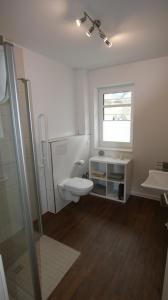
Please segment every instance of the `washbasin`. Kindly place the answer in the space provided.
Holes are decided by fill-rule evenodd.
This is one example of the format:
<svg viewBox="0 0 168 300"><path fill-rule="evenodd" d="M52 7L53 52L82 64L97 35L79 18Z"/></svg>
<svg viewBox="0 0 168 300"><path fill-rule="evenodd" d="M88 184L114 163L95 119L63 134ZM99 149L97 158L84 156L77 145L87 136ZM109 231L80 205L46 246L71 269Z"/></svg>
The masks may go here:
<svg viewBox="0 0 168 300"><path fill-rule="evenodd" d="M157 170L149 170L149 175L145 182L144 181L141 185L142 187L154 189L162 191L167 191L168 193L168 172L161 171Z"/></svg>

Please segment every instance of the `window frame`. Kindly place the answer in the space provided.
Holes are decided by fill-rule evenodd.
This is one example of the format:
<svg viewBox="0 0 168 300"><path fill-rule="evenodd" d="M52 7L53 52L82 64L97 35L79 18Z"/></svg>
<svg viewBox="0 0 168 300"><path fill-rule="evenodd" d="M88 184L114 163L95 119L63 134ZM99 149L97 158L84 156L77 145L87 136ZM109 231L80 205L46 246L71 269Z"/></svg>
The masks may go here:
<svg viewBox="0 0 168 300"><path fill-rule="evenodd" d="M133 102L134 94L134 88L133 84L127 84L125 85L114 86L108 87L98 88L98 148L110 149L128 151L132 151L133 143L133 106L134 100ZM103 124L104 118L103 120L104 112L104 94L108 93L127 92L131 90L132 95L131 100L131 119L130 138L130 142L119 142L103 141Z"/></svg>

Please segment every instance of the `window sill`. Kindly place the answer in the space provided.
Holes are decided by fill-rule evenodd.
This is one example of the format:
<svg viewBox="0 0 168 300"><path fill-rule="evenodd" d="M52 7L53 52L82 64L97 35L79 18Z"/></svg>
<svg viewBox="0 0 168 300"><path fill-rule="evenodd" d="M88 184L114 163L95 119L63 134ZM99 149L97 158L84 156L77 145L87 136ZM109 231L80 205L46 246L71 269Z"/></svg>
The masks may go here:
<svg viewBox="0 0 168 300"><path fill-rule="evenodd" d="M125 152L129 152L129 153L133 152L133 149L118 148L114 148L100 147L96 147L93 149L98 150L103 150L112 151Z"/></svg>

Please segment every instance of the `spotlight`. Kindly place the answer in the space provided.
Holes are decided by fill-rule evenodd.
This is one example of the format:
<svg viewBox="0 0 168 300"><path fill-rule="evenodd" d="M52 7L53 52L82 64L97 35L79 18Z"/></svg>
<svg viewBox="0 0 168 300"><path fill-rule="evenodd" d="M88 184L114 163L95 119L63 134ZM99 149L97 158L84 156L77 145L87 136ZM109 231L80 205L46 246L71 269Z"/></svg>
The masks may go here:
<svg viewBox="0 0 168 300"><path fill-rule="evenodd" d="M94 25L90 27L90 28L86 33L87 36L90 37L91 37L91 35L94 30Z"/></svg>
<svg viewBox="0 0 168 300"><path fill-rule="evenodd" d="M110 48L112 45L112 44L107 38L105 41L106 45Z"/></svg>
<svg viewBox="0 0 168 300"><path fill-rule="evenodd" d="M76 24L79 28L81 24L81 23L80 19L78 19L76 20Z"/></svg>
<svg viewBox="0 0 168 300"><path fill-rule="evenodd" d="M86 21L86 17L87 17L85 13L84 12L84 17L80 18L81 19L76 19L76 24L79 28L80 26L80 25Z"/></svg>

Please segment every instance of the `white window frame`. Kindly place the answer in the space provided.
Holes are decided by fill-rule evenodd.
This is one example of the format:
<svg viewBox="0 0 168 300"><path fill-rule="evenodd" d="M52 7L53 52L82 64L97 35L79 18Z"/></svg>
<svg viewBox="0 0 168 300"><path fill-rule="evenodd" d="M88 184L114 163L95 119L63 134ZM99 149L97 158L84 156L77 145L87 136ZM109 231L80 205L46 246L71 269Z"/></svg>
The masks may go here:
<svg viewBox="0 0 168 300"><path fill-rule="evenodd" d="M128 151L132 151L133 141L133 99L134 95L133 84L126 84L128 85L112 86L113 87L98 88L98 148L109 149ZM125 142L117 142L103 141L103 101L104 97L103 97L105 93L125 92L127 92L130 91L132 92L131 103L131 122L130 137L130 141L129 143Z"/></svg>

